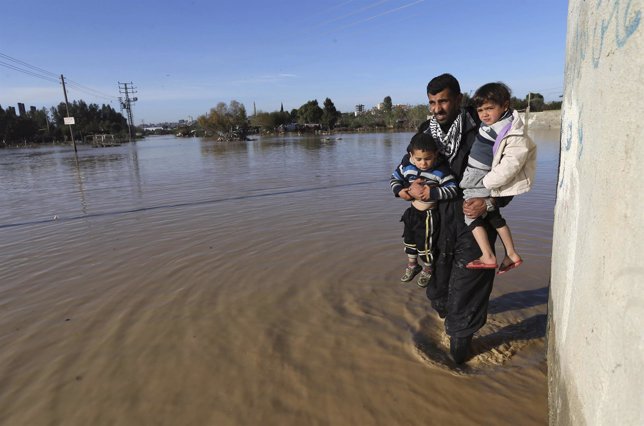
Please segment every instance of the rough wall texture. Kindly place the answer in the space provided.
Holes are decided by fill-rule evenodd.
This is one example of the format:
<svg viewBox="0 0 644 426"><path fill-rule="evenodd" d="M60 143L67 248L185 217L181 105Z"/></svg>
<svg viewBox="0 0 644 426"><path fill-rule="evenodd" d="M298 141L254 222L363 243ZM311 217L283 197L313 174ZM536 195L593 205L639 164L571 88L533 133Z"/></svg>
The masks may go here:
<svg viewBox="0 0 644 426"><path fill-rule="evenodd" d="M644 187L644 24L644 0L569 0L569 6L564 99L562 109L561 152L555 213L548 341L550 420L553 425L644 425L644 244L644 206L642 202Z"/></svg>

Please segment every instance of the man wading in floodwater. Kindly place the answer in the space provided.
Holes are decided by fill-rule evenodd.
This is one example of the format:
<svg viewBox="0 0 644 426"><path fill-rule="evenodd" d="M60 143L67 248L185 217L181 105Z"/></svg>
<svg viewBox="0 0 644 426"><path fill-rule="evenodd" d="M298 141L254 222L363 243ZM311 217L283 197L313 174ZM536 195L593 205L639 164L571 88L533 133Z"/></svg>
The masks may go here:
<svg viewBox="0 0 644 426"><path fill-rule="evenodd" d="M481 256L479 247L464 220L464 214L474 219L489 210L506 205L509 199L497 198L472 198L465 202L459 198L438 203L441 219L434 270L426 290L427 296L441 318L445 318L445 329L450 338L450 352L454 361L459 364L467 360L473 334L485 324L489 299L495 275L494 269L466 269L466 263ZM437 144L441 153L448 159L451 170L459 183L467 165L469 152L478 132L480 121L474 108L461 108L462 97L458 81L451 74L443 74L431 80L427 87L430 111L434 116L420 126L419 131L430 134ZM410 186L409 193L416 198L429 199L429 187L415 182ZM492 248L496 239L496 231L485 222L485 228Z"/></svg>

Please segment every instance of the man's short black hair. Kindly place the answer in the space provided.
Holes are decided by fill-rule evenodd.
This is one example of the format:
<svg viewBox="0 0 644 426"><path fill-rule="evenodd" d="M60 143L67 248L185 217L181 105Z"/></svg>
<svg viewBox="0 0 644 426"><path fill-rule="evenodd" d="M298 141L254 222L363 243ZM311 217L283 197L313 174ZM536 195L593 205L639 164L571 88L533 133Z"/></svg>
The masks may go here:
<svg viewBox="0 0 644 426"><path fill-rule="evenodd" d="M435 152L439 150L433 138L430 134L424 133L416 133L412 138L408 147L408 151L410 154L417 150L428 152Z"/></svg>
<svg viewBox="0 0 644 426"><path fill-rule="evenodd" d="M460 95L461 93L460 85L457 79L453 76L451 74L445 73L434 78L428 83L427 88L427 94L435 95L440 92L446 89L449 89L451 95L456 96Z"/></svg>
<svg viewBox="0 0 644 426"><path fill-rule="evenodd" d="M505 105L505 103L510 101L511 95L511 91L508 86L501 82L492 82L494 83L489 83L482 86L477 90L472 98L473 103L477 108L487 102L491 102L501 106Z"/></svg>

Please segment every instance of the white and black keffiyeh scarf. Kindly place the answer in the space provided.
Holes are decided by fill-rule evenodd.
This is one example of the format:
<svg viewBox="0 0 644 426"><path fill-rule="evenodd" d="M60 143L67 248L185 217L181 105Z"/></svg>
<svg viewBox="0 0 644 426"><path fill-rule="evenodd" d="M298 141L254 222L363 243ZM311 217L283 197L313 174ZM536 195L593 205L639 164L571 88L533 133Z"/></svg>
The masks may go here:
<svg viewBox="0 0 644 426"><path fill-rule="evenodd" d="M425 133L430 133L431 135L438 145L440 153L444 155L448 160L451 163L454 157L457 153L460 147L461 137L465 124L465 130L477 125L467 111L463 110L456 118L446 133L444 133L435 117L430 118L429 126Z"/></svg>

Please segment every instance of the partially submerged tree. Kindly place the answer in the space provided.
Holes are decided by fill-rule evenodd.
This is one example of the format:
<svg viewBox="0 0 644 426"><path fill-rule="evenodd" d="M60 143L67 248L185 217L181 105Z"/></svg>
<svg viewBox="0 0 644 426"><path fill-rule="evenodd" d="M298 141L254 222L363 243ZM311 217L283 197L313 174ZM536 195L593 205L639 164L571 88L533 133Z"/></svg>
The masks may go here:
<svg viewBox="0 0 644 426"><path fill-rule="evenodd" d="M302 124L319 124L323 115L323 110L319 106L317 100L311 100L301 106L298 110L298 122Z"/></svg>
<svg viewBox="0 0 644 426"><path fill-rule="evenodd" d="M245 140L248 132L248 119L244 105L234 99L228 105L223 102L219 102L216 107L212 108L208 114L199 116L197 120L200 126L210 133L216 135L225 140Z"/></svg>
<svg viewBox="0 0 644 426"><path fill-rule="evenodd" d="M290 121L290 113L282 111L265 112L259 111L255 116L251 118L250 122L252 126L268 131L274 131L280 126L288 124Z"/></svg>
<svg viewBox="0 0 644 426"><path fill-rule="evenodd" d="M323 114L321 119L323 124L329 129L333 129L338 119L339 114L334 104L330 98L326 98L324 102Z"/></svg>

